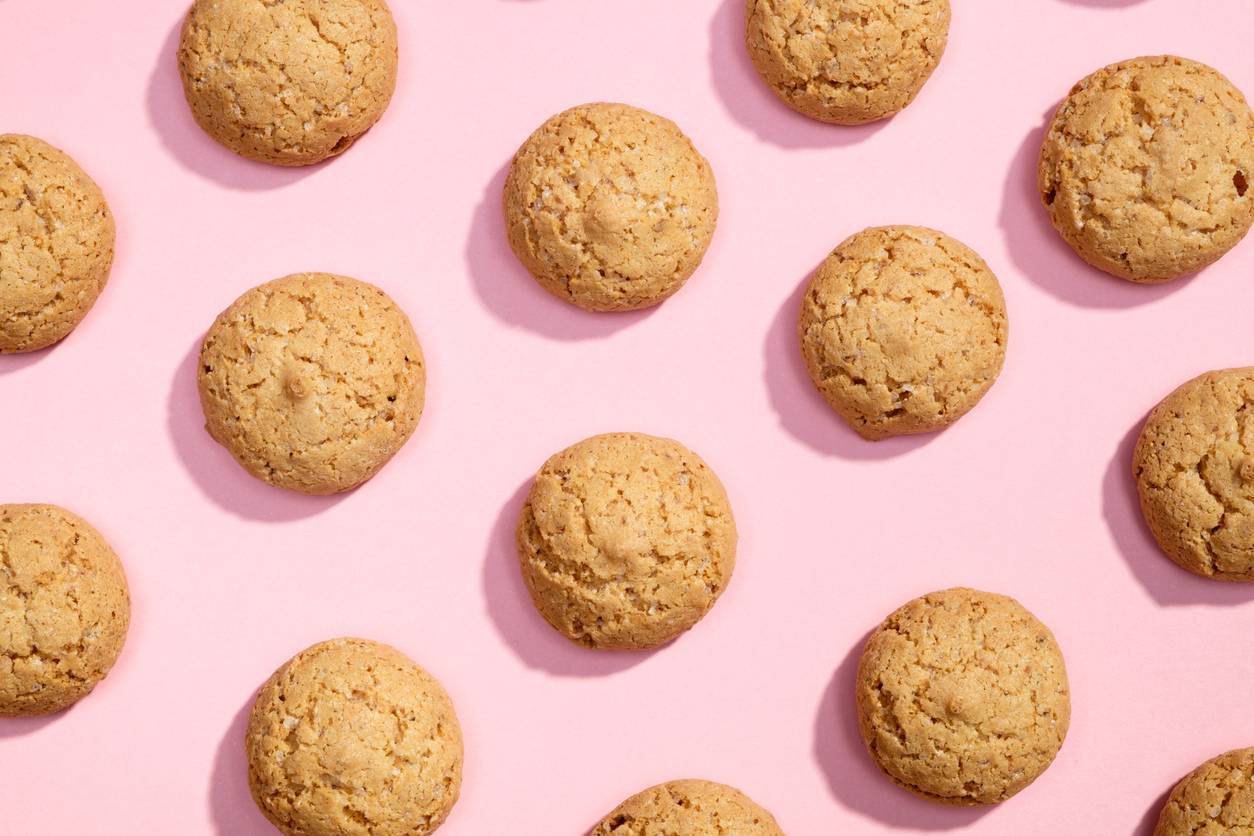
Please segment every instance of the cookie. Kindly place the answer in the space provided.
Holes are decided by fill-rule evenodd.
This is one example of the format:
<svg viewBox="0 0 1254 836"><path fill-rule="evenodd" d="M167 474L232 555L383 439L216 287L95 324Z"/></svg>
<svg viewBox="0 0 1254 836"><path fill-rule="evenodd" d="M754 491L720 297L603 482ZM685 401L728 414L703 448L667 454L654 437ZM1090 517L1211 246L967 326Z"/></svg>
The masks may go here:
<svg viewBox="0 0 1254 836"><path fill-rule="evenodd" d="M1170 793L1158 820L1153 836L1217 836L1254 832L1254 788L1251 784L1251 777L1254 773L1254 747L1227 752L1204 763L1178 783Z"/></svg>
<svg viewBox="0 0 1254 836"><path fill-rule="evenodd" d="M1008 335L1007 317L1000 283L982 259L968 247L941 232L920 227L894 226L867 229L843 241L816 271L802 301L799 326L801 350L810 375L822 396L861 437L874 440L896 435L929 432L948 426L973 408L993 384L1002 368Z"/></svg>
<svg viewBox="0 0 1254 836"><path fill-rule="evenodd" d="M208 432L251 474L276 486L311 494L328 494L351 489L375 475L412 435L421 416L425 391L425 370L421 348L406 315L381 289L354 279L322 273L301 273L275 280L248 291L218 317L204 339L200 354L199 389Z"/></svg>
<svg viewBox="0 0 1254 836"><path fill-rule="evenodd" d="M746 43L750 57L764 80L788 106L810 118L834 124L857 125L893 116L912 102L933 72L945 51L951 15L949 0L747 0Z"/></svg>
<svg viewBox="0 0 1254 836"><path fill-rule="evenodd" d="M1226 581L1254 581L1254 416L1247 407L1254 399L1254 367L1211 371L1182 384L1151 411L1137 442L1133 457L1133 472L1144 517L1160 548L1178 565L1198 575Z"/></svg>
<svg viewBox="0 0 1254 836"><path fill-rule="evenodd" d="M29 136L0 134L0 354L34 351L52 345L67 336L87 314L107 282L114 254L115 230L113 218L100 188L69 156L41 140Z"/></svg>
<svg viewBox="0 0 1254 836"><path fill-rule="evenodd" d="M86 696L111 670L121 651L129 627L130 603L127 582L118 558L99 533L86 522L65 509L52 505L0 504L0 716L39 715L60 711Z"/></svg>
<svg viewBox="0 0 1254 836"><path fill-rule="evenodd" d="M600 822L591 832L590 836L783 836L783 832L770 813L734 787L703 780L676 780L649 788L625 800Z"/></svg>
<svg viewBox="0 0 1254 836"><path fill-rule="evenodd" d="M514 157L505 184L503 201L508 239L513 251L542 287L559 298L590 311L630 310L654 306L676 292L697 269L710 243L718 215L717 191L710 166L676 125L669 120L629 105L597 103L575 107L551 118L530 136Z"/></svg>
<svg viewBox="0 0 1254 836"><path fill-rule="evenodd" d="M649 649L663 644L689 629L709 611L730 580L734 568L737 534L730 504L721 482L700 457L674 440L633 433L616 433L590 437L552 456L539 470L520 514L517 537L522 573L537 609L554 628L580 645L605 649Z"/></svg>
<svg viewBox="0 0 1254 836"><path fill-rule="evenodd" d="M1254 220L1254 196L1249 187L1254 177L1254 115L1240 92L1220 73L1206 65L1173 56L1141 57L1104 67L1078 83L1059 107L1046 134L1041 153L1038 182L1043 202L1059 234L1086 262L1103 271L1135 282L1158 283L1192 273L1219 259L1245 235Z"/></svg>
<svg viewBox="0 0 1254 836"><path fill-rule="evenodd" d="M341 638L313 645L284 664L262 687L251 711L245 739L250 792L261 811L286 836L422 836L438 830L459 797L464 751L460 727L449 697L436 679L393 647L362 639Z"/></svg>
<svg viewBox="0 0 1254 836"><path fill-rule="evenodd" d="M384 0L195 0L182 28L178 60L185 96L197 123L211 137L243 157L277 165L296 166L313 164L342 153L379 120L394 93L398 62L396 25Z"/></svg>
<svg viewBox="0 0 1254 836"><path fill-rule="evenodd" d="M1004 801L1031 783L1049 766L1063 743L1070 719L1069 689L1063 658L1051 632L1019 603L1009 597L968 589L948 589L910 601L887 618L868 638L857 672L856 703L861 736L871 756L894 783L926 799L953 805L986 805Z"/></svg>

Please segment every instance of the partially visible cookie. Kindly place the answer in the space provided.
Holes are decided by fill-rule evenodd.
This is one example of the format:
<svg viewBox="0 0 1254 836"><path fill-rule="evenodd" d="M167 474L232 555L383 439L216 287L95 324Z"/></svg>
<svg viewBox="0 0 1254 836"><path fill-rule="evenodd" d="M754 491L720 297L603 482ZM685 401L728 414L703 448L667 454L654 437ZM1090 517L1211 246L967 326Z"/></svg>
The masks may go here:
<svg viewBox="0 0 1254 836"><path fill-rule="evenodd" d="M656 305L677 291L696 270L710 244L718 214L717 192L710 165L672 121L644 110L621 104L594 103L574 107L549 119L526 140L513 159L504 189L504 210L510 247L543 288L560 298L591 311L631 310Z"/></svg>
<svg viewBox="0 0 1254 836"><path fill-rule="evenodd" d="M178 57L185 95L197 123L214 139L244 157L284 166L310 165L343 152L380 119L390 100L396 84L398 54L396 26L385 0L196 0L183 25Z"/></svg>
<svg viewBox="0 0 1254 836"><path fill-rule="evenodd" d="M37 138L5 133L0 136L0 354L33 351L52 345L67 336L87 314L107 282L114 254L115 223L100 188L68 155Z"/></svg>
<svg viewBox="0 0 1254 836"><path fill-rule="evenodd" d="M771 814L740 791L730 786L703 780L676 780L649 788L627 799L604 818L591 832L590 836L783 836L783 832Z"/></svg>
<svg viewBox="0 0 1254 836"><path fill-rule="evenodd" d="M1222 836L1254 832L1254 747L1230 751L1205 762L1179 782L1172 790L1162 810L1153 836Z"/></svg>
<svg viewBox="0 0 1254 836"><path fill-rule="evenodd" d="M277 279L246 292L217 318L205 338L200 352L199 389L208 432L253 475L276 486L311 494L327 494L351 489L375 475L412 435L421 415L425 392L425 370L421 348L406 315L381 289L354 279L323 273L301 273Z"/></svg>
<svg viewBox="0 0 1254 836"><path fill-rule="evenodd" d="M77 515L55 505L0 505L0 716L37 715L60 711L84 697L106 676L120 654L129 627L130 601L126 579L117 556L97 531Z"/></svg>
<svg viewBox="0 0 1254 836"><path fill-rule="evenodd" d="M747 0L746 43L750 57L765 81L786 104L808 117L830 123L855 125L886 118L905 108L915 98L936 67L945 51L951 15L949 0Z"/></svg>
<svg viewBox="0 0 1254 836"><path fill-rule="evenodd" d="M1047 769L1062 745L1070 720L1069 688L1063 658L1051 632L1018 602L1005 596L968 589L948 589L914 599L890 615L868 638L857 672L856 701L861 735L872 758L895 783L926 799L953 805L998 804L1023 789Z"/></svg>
<svg viewBox="0 0 1254 836"><path fill-rule="evenodd" d="M825 399L862 437L872 439L938 430L958 420L985 395L1002 368L1009 333L1001 284L985 263L973 250L943 233L922 227L894 226L867 229L843 241L816 271L802 302L799 327L801 348L810 376Z"/></svg>
<svg viewBox="0 0 1254 836"><path fill-rule="evenodd" d="M1254 222L1254 195L1249 188L1254 176L1254 115L1242 94L1224 76L1209 66L1172 55L1131 59L1101 69L1079 82L1058 109L1043 142L1038 179L1041 198L1058 232L1085 261L1104 271L1135 282L1158 283L1194 272L1217 260L1239 242Z"/></svg>
<svg viewBox="0 0 1254 836"><path fill-rule="evenodd" d="M730 504L720 481L700 457L676 441L635 433L616 433L590 437L552 456L539 470L522 510L516 535L523 575L537 609L552 626L576 643L602 649L646 649L659 646L689 629L708 612L729 582L734 567L737 535Z"/></svg>
<svg viewBox="0 0 1254 836"><path fill-rule="evenodd" d="M1145 521L1159 546L1177 564L1198 575L1228 581L1254 581L1254 416L1249 407L1254 401L1254 366L1208 372L1181 385L1152 410L1140 434L1133 456L1133 471Z"/></svg>
<svg viewBox="0 0 1254 836"><path fill-rule="evenodd" d="M436 679L393 647L361 639L341 638L314 645L287 661L261 688L250 715L245 742L250 790L261 812L286 836L423 836L437 831L458 799L462 777L463 745L459 723L448 695Z"/></svg>

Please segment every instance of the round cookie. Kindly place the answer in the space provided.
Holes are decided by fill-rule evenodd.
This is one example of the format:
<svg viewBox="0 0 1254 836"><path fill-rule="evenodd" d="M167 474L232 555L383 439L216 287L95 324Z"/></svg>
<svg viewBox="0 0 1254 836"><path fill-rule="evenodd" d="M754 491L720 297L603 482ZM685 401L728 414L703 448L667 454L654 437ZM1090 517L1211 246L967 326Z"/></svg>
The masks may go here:
<svg viewBox="0 0 1254 836"><path fill-rule="evenodd" d="M0 354L33 351L47 347L66 337L88 313L107 282L114 254L115 223L99 186L67 155L38 138L4 133L0 138Z"/></svg>
<svg viewBox="0 0 1254 836"><path fill-rule="evenodd" d="M941 232L911 225L865 229L842 242L817 270L802 301L799 326L801 349L810 375L823 398L864 438L875 440L896 435L935 431L951 424L975 406L993 384L1003 364L1009 331L1000 283L975 251Z"/></svg>
<svg viewBox="0 0 1254 836"><path fill-rule="evenodd" d="M381 289L354 279L322 273L301 273L277 279L246 292L213 322L200 351L199 390L208 432L251 474L276 486L311 494L327 494L351 489L375 475L412 435L421 415L425 391L425 370L421 348L406 315Z"/></svg>
<svg viewBox="0 0 1254 836"><path fill-rule="evenodd" d="M508 238L513 251L542 287L558 297L589 311L632 310L656 305L677 291L697 269L711 241L718 214L717 192L711 167L672 121L643 110L622 104L595 103L574 107L549 119L526 140L513 159L505 185L503 202Z"/></svg>
<svg viewBox="0 0 1254 836"><path fill-rule="evenodd" d="M343 638L317 644L296 655L275 672L261 689L250 714L245 741L250 791L260 810L286 836L423 836L438 830L459 797L464 751L460 727L451 701L438 681L406 656L386 645L361 639Z"/></svg>
<svg viewBox="0 0 1254 836"><path fill-rule="evenodd" d="M580 645L605 649L648 649L662 645L690 628L709 611L730 580L734 568L737 534L730 504L721 482L700 457L674 440L633 433L617 433L590 437L552 456L540 469L520 514L517 537L522 573L537 609L554 628Z"/></svg>
<svg viewBox="0 0 1254 836"><path fill-rule="evenodd" d="M1254 787L1250 781L1254 771L1254 747L1231 751L1207 761L1179 782L1170 793L1158 820L1153 836L1214 836L1254 832Z"/></svg>
<svg viewBox="0 0 1254 836"><path fill-rule="evenodd" d="M1206 65L1173 56L1141 57L1108 66L1079 81L1057 110L1042 146L1038 182L1044 205L1061 236L1089 265L1133 282L1158 283L1192 273L1219 259L1245 235L1254 221L1254 196L1249 187L1254 177L1254 115L1242 95L1223 75Z"/></svg>
<svg viewBox="0 0 1254 836"><path fill-rule="evenodd" d="M195 0L182 28L178 59L186 99L199 126L214 139L245 158L286 166L310 165L342 153L379 120L393 95L397 72L397 31L390 11L384 0Z"/></svg>
<svg viewBox="0 0 1254 836"><path fill-rule="evenodd" d="M129 627L130 605L127 583L119 559L97 531L79 517L54 505L0 504L0 717L49 714L64 709L85 696L107 675L120 654Z"/></svg>
<svg viewBox="0 0 1254 836"><path fill-rule="evenodd" d="M677 780L651 787L625 800L601 821L588 836L783 836L783 832L771 814L734 787L703 780Z"/></svg>
<svg viewBox="0 0 1254 836"><path fill-rule="evenodd" d="M829 123L858 125L892 116L910 104L933 72L945 51L951 15L949 0L916 0L906 3L895 0L747 0L746 43L750 57L764 80L788 106L808 117Z"/></svg>
<svg viewBox="0 0 1254 836"><path fill-rule="evenodd" d="M953 805L981 805L1001 802L1025 788L1047 768L1061 747L1070 719L1069 686L1062 656L1051 632L1018 602L1004 596L968 589L948 589L910 601L887 618L868 638L857 672L856 701L861 736L871 756L895 783L926 799Z"/></svg>
<svg viewBox="0 0 1254 836"><path fill-rule="evenodd" d="M1211 371L1182 384L1151 411L1133 452L1133 470L1143 515L1153 536L1164 552L1180 566L1198 575L1228 581L1254 581L1254 415L1247 406L1254 401L1254 367Z"/></svg>

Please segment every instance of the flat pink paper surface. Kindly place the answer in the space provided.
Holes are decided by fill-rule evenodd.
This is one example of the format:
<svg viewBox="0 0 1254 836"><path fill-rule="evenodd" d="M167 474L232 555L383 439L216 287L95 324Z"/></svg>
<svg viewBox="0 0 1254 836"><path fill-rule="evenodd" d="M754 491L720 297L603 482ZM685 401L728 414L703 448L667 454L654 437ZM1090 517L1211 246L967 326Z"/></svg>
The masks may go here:
<svg viewBox="0 0 1254 836"><path fill-rule="evenodd" d="M124 559L134 598L133 628L118 667L87 700L52 719L0 721L0 834L272 833L249 799L240 737L254 689L291 654L316 641L349 633L393 643L438 676L454 698L466 738L465 788L441 836L582 834L625 796L666 778L703 777L737 785L773 812L789 835L951 830L980 834L1146 834L1170 785L1204 758L1254 742L1254 589L1187 576L1156 551L1139 518L1128 473L1130 448L1147 410L1177 384L1206 369L1253 364L1254 240L1192 280L1141 288L1092 271L1058 240L1039 205L1033 181L1043 122L1072 84L1104 63L1166 51L1208 62L1254 93L1254 9L1248 0L957 0L946 57L917 101L894 120L855 130L813 123L780 106L750 68L742 43L743 0L392 0L403 46L398 92L382 122L339 160L287 171L241 160L203 136L185 108L174 62L182 0L0 0L0 131L32 133L68 151L102 185L118 221L118 252L109 287L82 326L53 351L0 359L0 501L59 502L94 522ZM414 438L377 478L346 497L310 499L269 488L248 476L203 432L194 379L198 341L217 313L253 284L303 269L345 273L379 284L411 315L429 360L428 407ZM707 618L673 645L649 655L603 655L570 646L533 612L515 567L513 525L528 478L550 453L590 434L631 429L679 438L704 456L728 486L742 536L733 583ZM880 777L858 742L850 699L861 639L896 605L932 589L962 584L1015 595L1054 630L1067 658L1073 693L1073 726L1055 765L1018 797L989 811L950 810L917 800ZM651 313L587 315L545 295L514 260L505 243L498 199L510 154L551 113L588 100L624 101L673 117L714 165L723 209L711 251L687 288ZM812 391L794 344L798 297L808 273L849 233L886 222L937 226L977 249L1003 281L1012 330L1002 378L974 411L942 435L869 444L848 431Z"/></svg>

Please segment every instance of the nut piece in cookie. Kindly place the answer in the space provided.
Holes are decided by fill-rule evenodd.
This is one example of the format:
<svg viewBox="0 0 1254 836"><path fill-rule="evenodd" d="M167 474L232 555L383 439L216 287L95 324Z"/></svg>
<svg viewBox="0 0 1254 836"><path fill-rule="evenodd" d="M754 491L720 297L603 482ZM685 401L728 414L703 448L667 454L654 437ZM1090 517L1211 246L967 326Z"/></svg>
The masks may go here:
<svg viewBox="0 0 1254 836"><path fill-rule="evenodd" d="M1172 790L1162 810L1153 836L1184 836L1232 834L1254 832L1254 747L1230 751L1205 762L1179 782Z"/></svg>
<svg viewBox="0 0 1254 836"><path fill-rule="evenodd" d="M1239 90L1212 67L1174 56L1141 57L1108 66L1080 81L1058 108L1043 142L1038 179L1041 198L1058 233L1086 262L1105 272L1139 283L1160 283L1192 273L1219 259L1240 241L1254 221L1254 114Z"/></svg>
<svg viewBox="0 0 1254 836"><path fill-rule="evenodd" d="M590 311L632 310L656 305L680 289L698 267L710 243L718 215L717 191L710 165L672 121L628 105L599 103L574 107L549 119L527 139L513 159L504 189L503 205L509 242L516 255L541 286L559 298Z"/></svg>
<svg viewBox="0 0 1254 836"><path fill-rule="evenodd" d="M731 578L735 560L737 534L730 504L720 481L701 458L676 441L635 433L617 433L590 437L552 456L539 470L522 509L516 534L522 573L538 612L559 632L583 646L605 649L649 649L664 644L690 628L710 610Z"/></svg>
<svg viewBox="0 0 1254 836"><path fill-rule="evenodd" d="M1000 283L977 253L944 233L921 227L897 226L866 229L842 242L813 275L802 302L798 327L801 349L810 376L823 397L862 437L874 440L896 435L930 432L950 425L975 406L996 380L1003 363L1009 331Z"/></svg>
<svg viewBox="0 0 1254 836"><path fill-rule="evenodd" d="M771 814L736 788L710 781L690 779L672 781L649 788L625 800L602 820L591 832L590 836L635 836L642 834L659 836L783 836L783 832Z"/></svg>

